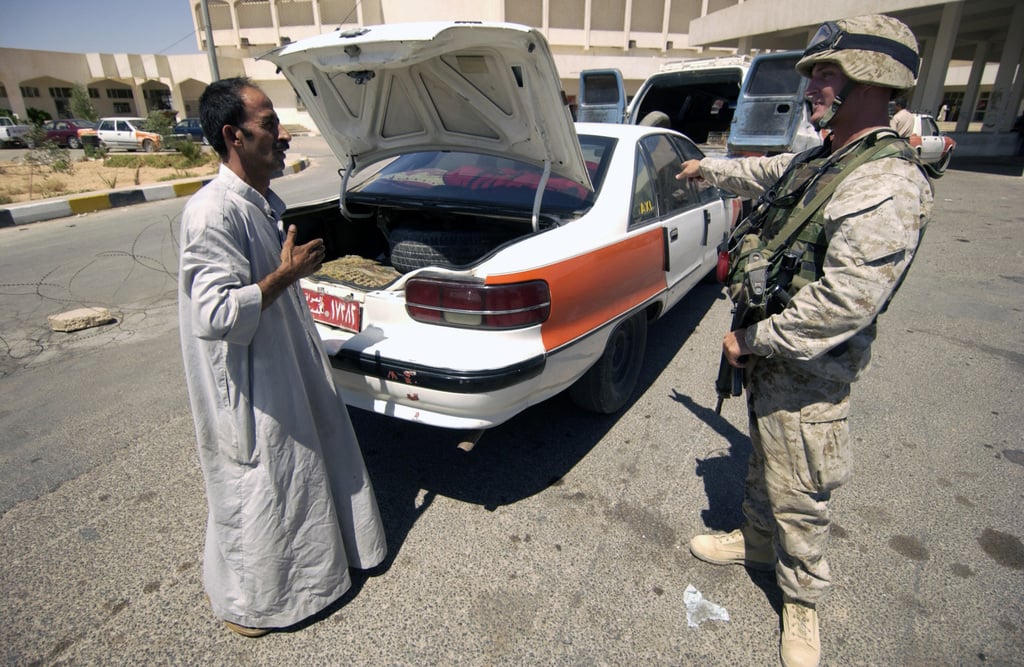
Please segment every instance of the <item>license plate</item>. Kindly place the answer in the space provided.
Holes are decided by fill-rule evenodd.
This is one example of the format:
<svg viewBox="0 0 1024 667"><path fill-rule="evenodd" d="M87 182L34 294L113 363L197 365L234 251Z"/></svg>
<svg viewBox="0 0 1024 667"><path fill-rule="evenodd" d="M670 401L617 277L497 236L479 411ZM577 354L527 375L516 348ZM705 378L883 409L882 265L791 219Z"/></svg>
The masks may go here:
<svg viewBox="0 0 1024 667"><path fill-rule="evenodd" d="M318 322L358 333L361 325L361 307L357 301L343 299L332 295L303 288L306 301L314 320Z"/></svg>

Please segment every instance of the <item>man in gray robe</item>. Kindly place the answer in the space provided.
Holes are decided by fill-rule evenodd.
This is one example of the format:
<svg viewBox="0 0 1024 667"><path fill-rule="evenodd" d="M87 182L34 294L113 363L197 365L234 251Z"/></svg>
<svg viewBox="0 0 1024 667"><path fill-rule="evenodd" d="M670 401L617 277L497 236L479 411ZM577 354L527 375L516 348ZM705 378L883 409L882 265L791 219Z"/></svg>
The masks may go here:
<svg viewBox="0 0 1024 667"><path fill-rule="evenodd" d="M347 411L332 379L329 364L297 281L317 271L325 255L322 238L296 246L294 227L284 230L280 219L285 205L269 188L271 176L282 169L290 136L281 125L269 98L247 79L235 78L212 83L199 99L203 132L223 160L218 176L189 200L182 217L179 283L179 322L184 364L209 506L203 580L214 613L239 635L256 636L300 622L336 601L351 585L348 568L370 569L385 559L386 543L375 497Z"/></svg>

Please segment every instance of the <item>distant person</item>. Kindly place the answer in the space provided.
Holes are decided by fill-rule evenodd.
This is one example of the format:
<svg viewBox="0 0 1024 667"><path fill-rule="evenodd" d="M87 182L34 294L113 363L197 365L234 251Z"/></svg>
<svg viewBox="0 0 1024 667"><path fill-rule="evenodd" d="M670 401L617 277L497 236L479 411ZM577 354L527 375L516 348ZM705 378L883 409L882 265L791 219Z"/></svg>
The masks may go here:
<svg viewBox="0 0 1024 667"><path fill-rule="evenodd" d="M949 107L947 104L943 104L940 108L938 114L938 119L944 122L949 120L948 115L949 111Z"/></svg>
<svg viewBox="0 0 1024 667"><path fill-rule="evenodd" d="M809 80L806 89L813 125L832 130L821 147L796 155L685 161L677 178L703 179L716 186L759 201L739 248L751 250L747 265L732 259L746 289L731 291L741 312L753 313L722 339L722 354L731 366L743 369L752 449L744 486L743 525L730 533L697 535L690 540L691 554L714 565L736 565L773 572L783 598L780 655L784 667L816 667L821 659L818 608L833 580L826 554L831 525L830 496L850 478L856 446L849 438L850 387L868 368L878 320L898 288L916 252L933 207L932 186L915 152L887 126L889 97L913 87L920 63L914 33L901 21L880 14L825 22L812 39L795 68ZM871 586L871 572L864 572L861 586Z"/></svg>
<svg viewBox="0 0 1024 667"><path fill-rule="evenodd" d="M907 102L905 96L898 96L893 99L893 104L895 111L890 121L890 127L898 133L901 137L908 138L913 134L914 124L914 118L912 113L907 110Z"/></svg>
<svg viewBox="0 0 1024 667"><path fill-rule="evenodd" d="M190 199L182 214L179 283L179 322L186 377L209 508L203 579L213 612L235 633L252 638L295 624L325 609L351 586L349 568L371 568L385 559L386 543L375 497L345 405L335 388L329 364L297 281L320 268L326 250L321 238L296 246L294 225L284 231L281 220L285 205L269 187L272 174L282 169L291 136L281 125L269 98L246 78L231 78L208 85L199 102L202 130L223 161L218 176Z"/></svg>

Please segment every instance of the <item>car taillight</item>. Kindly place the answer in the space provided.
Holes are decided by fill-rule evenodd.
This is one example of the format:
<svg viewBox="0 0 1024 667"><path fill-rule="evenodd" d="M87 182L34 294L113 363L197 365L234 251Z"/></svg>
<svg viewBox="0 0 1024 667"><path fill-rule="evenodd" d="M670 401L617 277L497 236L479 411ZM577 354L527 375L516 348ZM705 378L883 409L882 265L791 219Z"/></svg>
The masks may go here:
<svg viewBox="0 0 1024 667"><path fill-rule="evenodd" d="M454 281L431 278L415 278L408 281L405 288L406 310L414 320L427 323L465 328L498 329L522 328L545 322L550 312L550 293L546 282L538 280L520 283L499 285L486 285L482 283Z"/></svg>

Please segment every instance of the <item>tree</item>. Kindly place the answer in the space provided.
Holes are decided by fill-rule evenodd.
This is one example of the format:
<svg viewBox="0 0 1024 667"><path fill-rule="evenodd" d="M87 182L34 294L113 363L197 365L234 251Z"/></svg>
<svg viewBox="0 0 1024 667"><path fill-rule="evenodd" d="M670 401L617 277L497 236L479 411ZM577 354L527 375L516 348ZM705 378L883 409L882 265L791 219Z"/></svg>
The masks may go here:
<svg viewBox="0 0 1024 667"><path fill-rule="evenodd" d="M70 108L74 117L88 120L94 122L98 120L98 115L89 97L87 89L81 84L75 83L72 89L71 94Z"/></svg>

